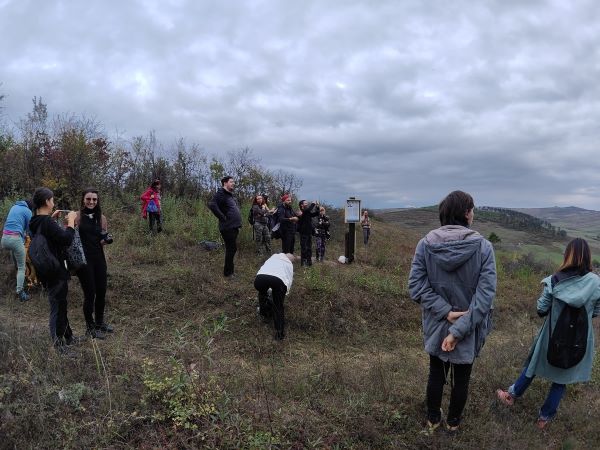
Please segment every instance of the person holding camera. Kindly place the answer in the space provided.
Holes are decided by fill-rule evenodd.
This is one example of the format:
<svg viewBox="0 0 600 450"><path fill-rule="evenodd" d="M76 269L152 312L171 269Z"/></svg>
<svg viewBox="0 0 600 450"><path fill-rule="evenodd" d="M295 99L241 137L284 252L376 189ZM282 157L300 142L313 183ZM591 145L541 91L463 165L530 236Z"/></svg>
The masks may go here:
<svg viewBox="0 0 600 450"><path fill-rule="evenodd" d="M298 218L297 229L300 235L301 255L301 266L305 266L309 267L312 266L312 237L314 229L312 221L313 217L319 216L319 206L318 202L313 202L309 204L307 200L302 200L298 203L300 209L297 214Z"/></svg>
<svg viewBox="0 0 600 450"><path fill-rule="evenodd" d="M39 233L43 235L47 242L49 250L58 262L59 267L57 272L47 278L39 277L47 292L50 307L49 326L51 338L55 347L59 354L67 356L71 355L67 346L76 342L68 320L67 307L68 282L70 275L66 268L66 250L72 243L74 236L74 224L77 213L73 211L58 210L54 211L54 194L49 188L41 187L34 192L32 200L34 208L34 214L29 225L33 238ZM67 213L65 219L66 225L64 229L55 221L61 213Z"/></svg>
<svg viewBox="0 0 600 450"><path fill-rule="evenodd" d="M83 249L87 263L76 272L84 294L83 312L86 323L86 335L92 338L105 339L105 333L113 332L113 328L105 322L104 318L107 283L107 266L103 246L113 243L113 239L107 230L107 218L102 214L98 190L89 187L82 194L80 211L78 211L75 223L78 227Z"/></svg>

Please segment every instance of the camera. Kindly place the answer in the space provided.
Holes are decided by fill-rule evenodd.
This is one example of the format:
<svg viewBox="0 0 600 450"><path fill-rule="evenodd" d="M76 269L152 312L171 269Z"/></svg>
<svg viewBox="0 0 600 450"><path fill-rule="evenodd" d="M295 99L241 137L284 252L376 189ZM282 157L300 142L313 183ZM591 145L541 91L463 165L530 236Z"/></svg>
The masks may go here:
<svg viewBox="0 0 600 450"><path fill-rule="evenodd" d="M107 232L101 232L101 241L104 241L106 245L107 244L112 244L113 242L113 235Z"/></svg>

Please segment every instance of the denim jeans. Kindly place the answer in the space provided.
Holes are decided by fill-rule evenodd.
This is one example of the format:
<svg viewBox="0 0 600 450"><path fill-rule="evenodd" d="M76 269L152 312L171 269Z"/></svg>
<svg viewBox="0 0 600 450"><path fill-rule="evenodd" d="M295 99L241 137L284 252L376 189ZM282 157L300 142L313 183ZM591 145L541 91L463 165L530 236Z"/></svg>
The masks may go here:
<svg viewBox="0 0 600 450"><path fill-rule="evenodd" d="M561 400L566 390L566 385L557 383L552 383L545 401L540 410L539 415L540 419L548 420L552 419L556 413ZM526 376L527 366L526 366L519 377L512 386L509 387L508 391L510 395L516 398L521 397L532 382L534 377L530 378Z"/></svg>
<svg viewBox="0 0 600 450"><path fill-rule="evenodd" d="M367 245L368 245L369 238L370 236L370 228L363 228L363 239L365 247Z"/></svg>
<svg viewBox="0 0 600 450"><path fill-rule="evenodd" d="M16 292L20 293L23 289L25 277L26 253L24 244L22 238L19 236L3 235L1 241L1 246L2 248L10 251L16 264L17 269Z"/></svg>

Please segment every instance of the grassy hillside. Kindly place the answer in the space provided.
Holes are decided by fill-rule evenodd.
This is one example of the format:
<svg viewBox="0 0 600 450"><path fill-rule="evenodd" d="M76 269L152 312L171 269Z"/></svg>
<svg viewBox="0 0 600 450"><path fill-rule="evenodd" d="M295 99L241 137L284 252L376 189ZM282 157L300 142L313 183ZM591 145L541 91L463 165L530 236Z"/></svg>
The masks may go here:
<svg viewBox="0 0 600 450"><path fill-rule="evenodd" d="M575 229L568 229L568 235L565 239L544 231L531 230L527 228L518 229L503 222L488 211L476 210L473 228L488 238L493 231L501 240L496 246L497 252L508 257L520 257L529 255L543 266L552 266L560 263L566 243L573 237L578 236L586 237L590 245L593 254L593 258L600 263L600 241L590 238L588 231L579 231ZM418 208L414 209L392 209L376 211L376 215L382 220L412 229L419 233L424 234L429 230L439 226L439 220L437 208ZM562 226L545 217L539 216L542 220L546 220L556 226ZM517 210L522 212L527 210Z"/></svg>
<svg viewBox="0 0 600 450"><path fill-rule="evenodd" d="M588 210L576 207L553 207L549 208L521 208L516 210L547 221L566 230L569 235L583 237L589 240L600 241L600 211Z"/></svg>
<svg viewBox="0 0 600 450"><path fill-rule="evenodd" d="M414 246L427 227L415 218L410 227L374 221L371 247L365 249L359 243L356 264L338 265L344 226L334 213L334 239L328 248L327 261L306 270L296 266L294 284L286 302L287 338L281 343L272 340L272 327L256 319L256 295L251 283L261 261L255 257L247 226L240 237L241 250L235 262L239 278L228 282L221 277L223 252L207 253L197 245L198 240L217 236L215 221L202 205L190 205L164 198L165 232L153 239L137 215L113 204L106 209L116 241L107 251L109 269L108 318L117 331L106 340L82 342L77 360L61 359L50 348L47 327L48 304L42 292L27 304L19 304L11 293L14 273L5 257L2 265L0 307L0 439L1 448L358 448L452 448L457 449L592 448L599 439L600 370L596 365L592 383L570 387L555 422L542 434L533 425L549 383L536 380L523 400L509 412L494 400L495 389L507 386L517 376L540 321L534 312L541 275L523 259L507 258L499 261L499 283L495 314L496 326L474 368L471 393L460 434L450 438L441 431L429 436L424 430L424 395L428 359L422 347L419 307L407 297L407 280ZM76 278L70 282L69 313L74 331L83 332L82 295Z"/></svg>

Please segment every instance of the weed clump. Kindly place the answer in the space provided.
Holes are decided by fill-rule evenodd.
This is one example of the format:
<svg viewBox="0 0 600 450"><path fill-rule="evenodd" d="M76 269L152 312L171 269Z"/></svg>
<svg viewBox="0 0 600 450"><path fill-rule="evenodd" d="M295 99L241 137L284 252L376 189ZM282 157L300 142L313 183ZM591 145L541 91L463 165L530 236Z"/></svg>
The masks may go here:
<svg viewBox="0 0 600 450"><path fill-rule="evenodd" d="M181 361L171 359L167 365L163 366L149 358L144 358L142 368L142 379L145 391L142 397L142 405L150 410L150 416L153 421L172 423L175 427L187 429L196 430L203 421L217 414L215 403L218 396L218 385L211 379L207 382L202 381L199 373L193 368L186 368Z"/></svg>

